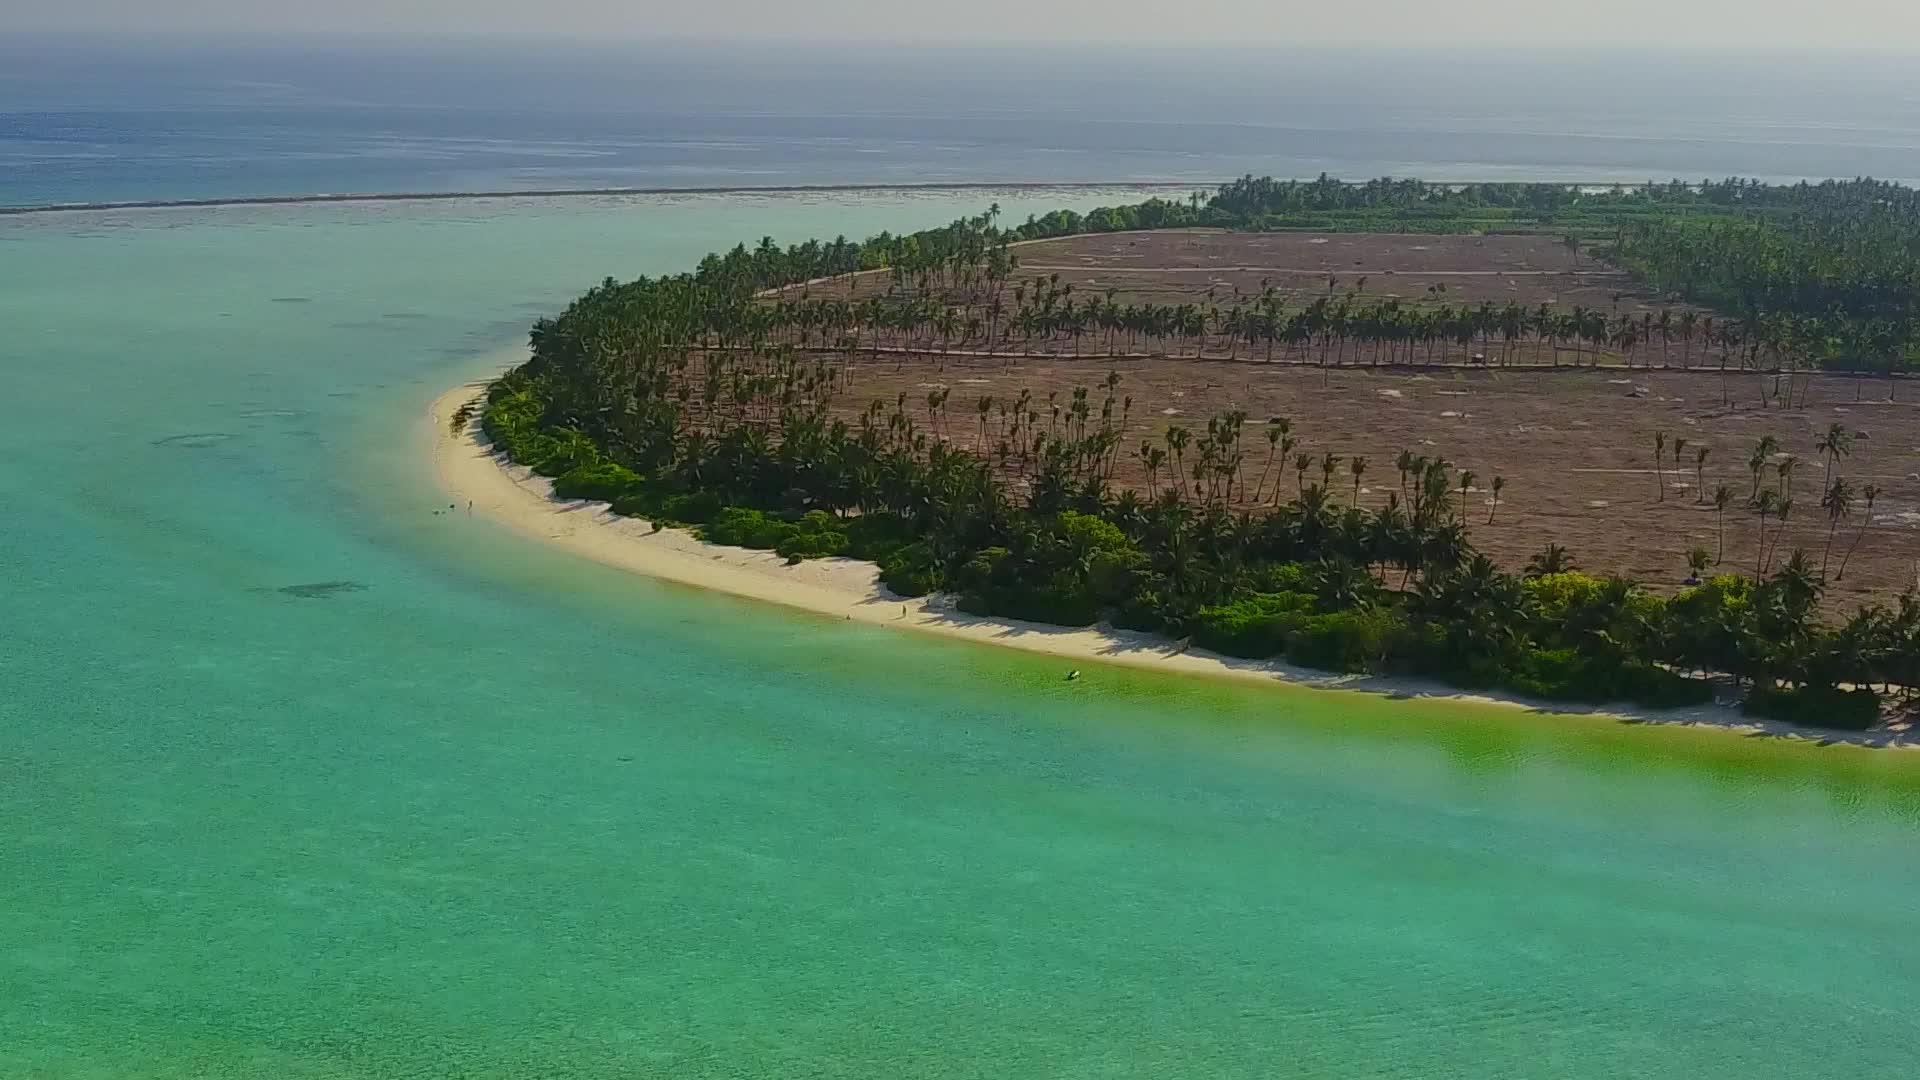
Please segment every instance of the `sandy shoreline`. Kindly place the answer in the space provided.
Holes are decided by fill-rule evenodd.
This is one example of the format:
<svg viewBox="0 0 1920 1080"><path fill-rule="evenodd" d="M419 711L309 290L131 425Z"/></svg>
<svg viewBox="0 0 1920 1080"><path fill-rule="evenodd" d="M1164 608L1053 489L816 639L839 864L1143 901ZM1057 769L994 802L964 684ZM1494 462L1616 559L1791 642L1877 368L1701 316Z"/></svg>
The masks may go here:
<svg viewBox="0 0 1920 1080"><path fill-rule="evenodd" d="M449 427L455 410L484 391L484 381L453 387L434 401L425 420L432 425L432 461L438 481L454 500L525 535L611 567L692 586L852 621L939 634L1079 661L1260 682L1377 693L1397 697L1474 702L1544 713L1605 715L1628 722L1715 728L1738 734L1763 734L1821 743L1910 748L1920 744L1911 732L1844 733L1815 731L1754 719L1725 704L1671 710L1543 705L1499 695L1471 694L1419 680L1331 674L1275 662L1243 660L1179 646L1155 635L1101 628L1073 628L967 615L954 609L948 597L900 598L883 587L875 565L848 559L809 560L792 566L774 553L708 544L679 528L654 531L646 521L611 514L606 503L555 499L550 481L495 454L480 431L477 414L458 434Z"/></svg>

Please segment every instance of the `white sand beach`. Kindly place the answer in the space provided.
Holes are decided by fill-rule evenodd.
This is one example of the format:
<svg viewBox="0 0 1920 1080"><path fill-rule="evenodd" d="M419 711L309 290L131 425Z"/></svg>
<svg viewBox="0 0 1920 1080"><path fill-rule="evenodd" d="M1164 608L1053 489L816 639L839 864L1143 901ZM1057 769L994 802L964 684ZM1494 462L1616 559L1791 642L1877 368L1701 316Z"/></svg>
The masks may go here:
<svg viewBox="0 0 1920 1080"><path fill-rule="evenodd" d="M594 561L639 574L847 620L950 636L1083 662L1412 698L1470 702L1565 715L1601 715L1627 722L1709 728L1832 744L1912 748L1920 745L1911 731L1852 733L1815 731L1752 718L1725 704L1673 710L1545 705L1494 694L1469 694L1422 680L1333 674L1270 661L1250 661L1189 648L1154 635L1106 628L1073 628L964 614L953 607L951 597L901 598L883 587L875 565L850 559L811 560L792 565L773 553L705 543L682 529L655 530L644 520L613 515L605 503L555 498L550 481L493 453L474 415L459 433L450 428L455 411L484 392L484 382L458 385L435 399L424 421L433 425L432 460L439 482L453 500L532 538Z"/></svg>

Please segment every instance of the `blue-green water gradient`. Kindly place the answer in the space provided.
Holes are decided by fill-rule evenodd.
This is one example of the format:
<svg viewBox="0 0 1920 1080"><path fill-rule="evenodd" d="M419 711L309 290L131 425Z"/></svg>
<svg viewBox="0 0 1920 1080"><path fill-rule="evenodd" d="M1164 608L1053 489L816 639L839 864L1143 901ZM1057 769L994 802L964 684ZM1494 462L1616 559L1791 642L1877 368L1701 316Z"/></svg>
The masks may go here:
<svg viewBox="0 0 1920 1080"><path fill-rule="evenodd" d="M1920 799L1910 765L1853 751L1095 669L1070 686L1054 660L821 620L638 580L549 551L463 512L438 515L419 422L427 402L600 276L674 270L733 242L923 226L984 207L970 195L592 200L103 214L18 219L0 226L0 949L0 1076L71 1077L1903 1077L1914 1073L1910 1010L1920 993ZM1011 213L1113 196L1002 198Z"/></svg>

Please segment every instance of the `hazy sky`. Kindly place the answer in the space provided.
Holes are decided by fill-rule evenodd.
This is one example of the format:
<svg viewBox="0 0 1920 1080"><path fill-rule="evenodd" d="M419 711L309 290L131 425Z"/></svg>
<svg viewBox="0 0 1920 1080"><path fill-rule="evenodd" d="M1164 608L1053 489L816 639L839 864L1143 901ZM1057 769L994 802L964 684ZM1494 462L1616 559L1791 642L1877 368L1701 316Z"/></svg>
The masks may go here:
<svg viewBox="0 0 1920 1080"><path fill-rule="evenodd" d="M1606 44L1711 45L1736 48L1920 50L1920 3L1908 0L1367 0L1355 4L1317 0L790 0L0 0L0 25L15 30L168 30L180 32L489 33L613 36L781 37L999 41L1110 42L1229 41L1239 43L1330 42L1400 46L1524 41L1573 48Z"/></svg>

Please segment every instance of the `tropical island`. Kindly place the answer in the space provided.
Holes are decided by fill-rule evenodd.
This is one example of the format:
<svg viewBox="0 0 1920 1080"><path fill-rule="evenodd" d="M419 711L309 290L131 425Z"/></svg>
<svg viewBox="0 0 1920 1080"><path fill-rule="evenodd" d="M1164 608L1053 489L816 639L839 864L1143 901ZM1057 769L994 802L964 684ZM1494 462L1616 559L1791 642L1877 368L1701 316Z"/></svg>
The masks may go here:
<svg viewBox="0 0 1920 1080"><path fill-rule="evenodd" d="M1920 436L1906 382L1920 356L1920 192L1870 180L1776 187L1745 180L1595 190L1563 185L1295 182L1246 177L1210 193L1002 224L997 210L917 234L733 248L682 274L602 284L531 330L531 355L449 419L456 430L475 423L508 459L552 480L557 497L608 502L613 513L799 562L836 556L871 562L896 596L949 595L969 615L1146 632L1224 654L1333 671L1399 674L1550 701L1689 706L1731 687L1751 715L1808 726L1868 730L1911 704L1920 680L1920 606L1909 530L1920 523Z"/></svg>

